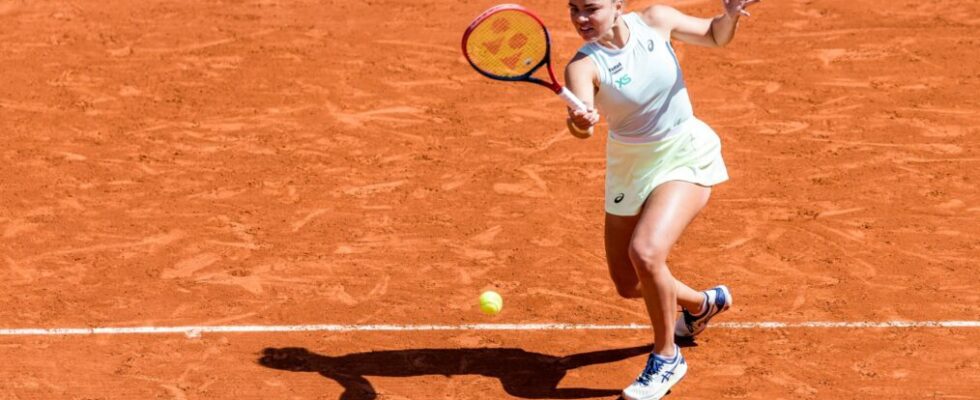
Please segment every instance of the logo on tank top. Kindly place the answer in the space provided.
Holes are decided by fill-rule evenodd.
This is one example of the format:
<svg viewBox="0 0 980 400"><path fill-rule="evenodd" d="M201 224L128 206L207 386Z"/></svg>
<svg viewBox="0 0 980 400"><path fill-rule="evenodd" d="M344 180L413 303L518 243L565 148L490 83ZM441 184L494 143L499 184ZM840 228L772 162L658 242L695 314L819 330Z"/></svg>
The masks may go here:
<svg viewBox="0 0 980 400"><path fill-rule="evenodd" d="M654 42L652 39L648 39L647 44L647 48L649 52L653 52L654 50Z"/></svg>
<svg viewBox="0 0 980 400"><path fill-rule="evenodd" d="M631 82L631 78L627 74L615 80L618 89L622 89L623 87ZM614 75L618 73L623 72L624 68L621 62L608 69L610 74L610 75Z"/></svg>
<svg viewBox="0 0 980 400"><path fill-rule="evenodd" d="M631 78L627 75L625 75L615 81L616 84L619 89L621 89L625 86L631 82Z"/></svg>
<svg viewBox="0 0 980 400"><path fill-rule="evenodd" d="M616 65L611 68L609 68L609 73L611 74L615 74L623 71L623 67L622 63L617 63Z"/></svg>

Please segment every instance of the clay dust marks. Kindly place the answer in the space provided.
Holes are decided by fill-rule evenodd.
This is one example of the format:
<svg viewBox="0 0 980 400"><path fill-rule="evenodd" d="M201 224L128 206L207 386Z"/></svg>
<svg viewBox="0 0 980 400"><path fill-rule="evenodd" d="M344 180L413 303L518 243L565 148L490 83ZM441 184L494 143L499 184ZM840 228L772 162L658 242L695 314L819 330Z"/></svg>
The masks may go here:
<svg viewBox="0 0 980 400"><path fill-rule="evenodd" d="M789 38L817 38L821 40L830 40L839 39L846 37L861 35L872 33L880 35L887 35L891 32L902 32L901 28L881 27L869 27L865 28L822 29L817 31L809 32L788 32L779 36Z"/></svg>
<svg viewBox="0 0 980 400"><path fill-rule="evenodd" d="M333 254L340 255L363 254L372 255L374 252L383 250L390 252L418 252L423 253L437 250L442 245L437 245L436 241L421 237L415 234L406 233L404 234L366 234L357 238L353 241L345 242L335 245Z"/></svg>
<svg viewBox="0 0 980 400"><path fill-rule="evenodd" d="M425 110L417 107L409 106L401 106L383 107L361 111L351 112L343 110L329 103L324 104L333 118L347 126L353 128L359 128L364 126L369 123L384 123L400 127L416 125L430 121L425 116Z"/></svg>
<svg viewBox="0 0 980 400"><path fill-rule="evenodd" d="M443 88L456 90L463 89L464 87L463 83L442 79L422 79L424 80L402 81L384 81L385 84L401 89L410 89L414 90L417 88L431 86L436 86Z"/></svg>
<svg viewBox="0 0 980 400"><path fill-rule="evenodd" d="M611 301L606 301L598 300L590 296L582 296L564 293L558 291L542 288L532 288L528 290L527 294L531 296L541 296L551 298L550 303L563 307L569 303L587 307L598 307L604 309L613 311L621 315L643 319L649 317L638 308L628 308L618 305Z"/></svg>
<svg viewBox="0 0 980 400"><path fill-rule="evenodd" d="M180 261L171 269L165 270L161 273L161 277L165 279L182 278L190 277L192 275L196 272L209 266L221 260L221 257L215 254L206 253L204 254L199 254L187 259Z"/></svg>
<svg viewBox="0 0 980 400"><path fill-rule="evenodd" d="M811 125L810 123L801 121L772 121L760 125L758 129L758 133L772 135L787 135L807 130Z"/></svg>
<svg viewBox="0 0 980 400"><path fill-rule="evenodd" d="M493 189L496 193L504 195L514 195L535 198L539 198L548 197L550 192L547 182L542 178L538 172L540 166L534 164L523 166L518 170L525 175L523 181L513 182L498 182L493 184Z"/></svg>
<svg viewBox="0 0 980 400"><path fill-rule="evenodd" d="M855 207L853 208L839 209L827 210L818 212L815 218L827 218L832 217L849 214L862 211L866 209L865 207Z"/></svg>
<svg viewBox="0 0 980 400"><path fill-rule="evenodd" d="M22 267L17 261L5 255L4 259L10 272L14 276L8 276L9 282L26 283L31 283L44 273L32 268Z"/></svg>
<svg viewBox="0 0 980 400"><path fill-rule="evenodd" d="M190 127L184 132L196 135L196 138L215 141L228 141L232 139L228 137L236 133L263 132L275 128L281 129L300 128L301 126L295 119L294 115L316 108L311 105L296 105L298 106L268 107L261 110L254 110L236 115L226 115L204 119ZM203 135L195 131L201 130L217 134L218 135Z"/></svg>
<svg viewBox="0 0 980 400"><path fill-rule="evenodd" d="M954 116L968 116L977 117L980 113L980 109L947 108L929 107L924 107L920 106L918 107L901 107L897 110L918 113L919 113Z"/></svg>
<svg viewBox="0 0 980 400"><path fill-rule="evenodd" d="M4 225L2 237L6 239L11 239L26 233L29 233L38 229L40 225L39 223L30 222L29 220L19 218L8 222Z"/></svg>
<svg viewBox="0 0 980 400"><path fill-rule="evenodd" d="M10 110L33 113L56 113L61 112L61 109L47 105L48 104L33 102L0 99L0 111Z"/></svg>
<svg viewBox="0 0 980 400"><path fill-rule="evenodd" d="M824 68L838 67L846 63L868 62L885 64L898 61L891 59L907 53L907 46L913 43L915 39L907 39L903 37L893 38L887 42L883 43L867 43L861 44L855 47L841 48L816 48L810 51L811 55L821 61Z"/></svg>
<svg viewBox="0 0 980 400"><path fill-rule="evenodd" d="M294 233L298 231L318 217L330 211L329 209L318 209L312 211L308 213L300 219L295 222L291 223L291 228Z"/></svg>
<svg viewBox="0 0 980 400"><path fill-rule="evenodd" d="M758 88L762 89L763 93L767 95L770 95L779 91L783 86L781 82L766 80L747 80L742 82L742 83L754 89L747 90L743 92L742 97L745 100L749 99L756 93L754 88ZM772 61L761 60L763 61L760 63L767 63ZM746 61L742 61L739 63L750 63Z"/></svg>
<svg viewBox="0 0 980 400"><path fill-rule="evenodd" d="M396 40L376 40L374 42L382 53L399 54L399 59L389 64L389 68L395 73L389 75L389 79L400 81L407 77L414 76L441 76L446 69L451 68L461 59L458 47L424 41ZM451 80L445 79L443 84L450 84ZM475 77L465 77L464 79L473 80ZM453 88L462 88L458 84Z"/></svg>
<svg viewBox="0 0 980 400"><path fill-rule="evenodd" d="M436 44L422 41L393 40L389 39L385 39L383 40L375 40L374 43L382 44L395 45L399 47L421 49L432 51L436 51L443 54L457 56L459 49L454 46Z"/></svg>
<svg viewBox="0 0 980 400"><path fill-rule="evenodd" d="M461 259L478 262L483 261L490 261L496 257L496 252L486 248L498 247L502 244L495 239L503 230L502 225L494 225L486 230L471 237L460 243L447 243ZM473 274L466 274L464 280L468 281L472 281Z"/></svg>
<svg viewBox="0 0 980 400"><path fill-rule="evenodd" d="M253 295L259 295L264 293L264 285L268 283L268 279L254 273L254 271L237 270L230 273L225 271L209 273L203 273L195 277L195 281L201 283L216 284L232 286L240 288Z"/></svg>
<svg viewBox="0 0 980 400"><path fill-rule="evenodd" d="M453 191L477 180L476 176L489 168L487 167L481 167L465 172L452 172L444 174L440 177L443 181L439 187L442 191Z"/></svg>
<svg viewBox="0 0 980 400"><path fill-rule="evenodd" d="M145 248L144 251L151 253L158 251L163 247L168 246L182 239L186 236L185 232L178 230L174 230L167 233L149 236L141 240L116 243L101 244L81 247L71 247L48 251L36 254L23 259L33 261L57 256L74 255L103 252L112 250Z"/></svg>
<svg viewBox="0 0 980 400"><path fill-rule="evenodd" d="M872 142L850 141L836 140L813 138L806 138L805 140L828 143L835 145L843 145L853 147L859 147L896 148L938 154L960 154L964 152L964 148L956 144L944 143L878 143Z"/></svg>
<svg viewBox="0 0 980 400"><path fill-rule="evenodd" d="M233 43L237 42L243 39L255 39L277 32L277 29L265 29L247 33L238 37L223 38L205 41L197 42L179 46L167 47L136 47L133 51L139 53L144 53L158 55L173 53L181 53L198 51Z"/></svg>
<svg viewBox="0 0 980 400"><path fill-rule="evenodd" d="M493 243L497 235L503 230L500 225L496 225L491 227L485 231L475 235L469 238L470 241L480 245L488 245Z"/></svg>
<svg viewBox="0 0 980 400"><path fill-rule="evenodd" d="M971 27L980 25L980 6L972 2L946 1L939 1L937 2L916 4L904 9L890 9L880 10L879 13L893 18L896 17L915 20L919 18L923 15L935 15L937 20L944 24L960 25L964 27Z"/></svg>
<svg viewBox="0 0 980 400"><path fill-rule="evenodd" d="M354 186L343 189L343 193L354 197L365 198L379 194L388 193L409 182L407 180L397 180L397 181L378 183L358 186Z"/></svg>

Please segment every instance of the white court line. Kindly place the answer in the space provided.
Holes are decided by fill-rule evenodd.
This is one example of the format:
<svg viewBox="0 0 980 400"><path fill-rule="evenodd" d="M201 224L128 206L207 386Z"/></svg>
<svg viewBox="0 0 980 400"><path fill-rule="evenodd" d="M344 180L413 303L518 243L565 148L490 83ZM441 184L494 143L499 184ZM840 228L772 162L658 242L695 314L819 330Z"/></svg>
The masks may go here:
<svg viewBox="0 0 980 400"><path fill-rule="evenodd" d="M388 331L540 331L563 330L637 330L650 329L650 325L636 324L608 325L553 323L506 324L426 325L403 325L391 324L357 325L324 324L308 325L241 325L219 326L126 327L66 328L38 328L0 329L0 336L36 336L146 334L184 334L190 337L196 337L203 333L260 333L283 332L355 332ZM712 324L712 329L781 329L804 328L845 328L856 329L879 328L980 328L980 321L904 321L860 322L724 322Z"/></svg>

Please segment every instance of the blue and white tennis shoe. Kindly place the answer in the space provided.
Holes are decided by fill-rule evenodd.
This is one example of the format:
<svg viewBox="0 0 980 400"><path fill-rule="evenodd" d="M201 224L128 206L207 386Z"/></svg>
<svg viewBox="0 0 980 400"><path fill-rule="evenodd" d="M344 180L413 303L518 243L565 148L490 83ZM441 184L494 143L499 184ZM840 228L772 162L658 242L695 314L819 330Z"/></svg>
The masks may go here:
<svg viewBox="0 0 980 400"><path fill-rule="evenodd" d="M707 326L710 319L720 313L729 309L733 303L733 300L729 290L726 285L720 285L702 292L706 295L705 303L701 314L697 315L692 314L685 308L675 324L675 336L684 337L694 337L703 331Z"/></svg>
<svg viewBox="0 0 980 400"><path fill-rule="evenodd" d="M649 357L645 368L632 384L622 391L622 395L625 400L653 400L660 399L669 392L670 388L680 381L687 372L687 365L679 347L675 344L675 355L671 358L665 358L652 352Z"/></svg>

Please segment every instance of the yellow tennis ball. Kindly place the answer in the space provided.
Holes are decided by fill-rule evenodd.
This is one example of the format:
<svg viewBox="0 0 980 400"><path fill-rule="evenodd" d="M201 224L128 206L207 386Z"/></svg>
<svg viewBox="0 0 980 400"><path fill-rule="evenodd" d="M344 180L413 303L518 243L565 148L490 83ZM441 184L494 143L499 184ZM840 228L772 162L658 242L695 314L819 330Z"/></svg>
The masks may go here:
<svg viewBox="0 0 980 400"><path fill-rule="evenodd" d="M501 311L503 304L502 298L496 291L484 291L479 298L480 307L483 312L489 315L495 315Z"/></svg>

